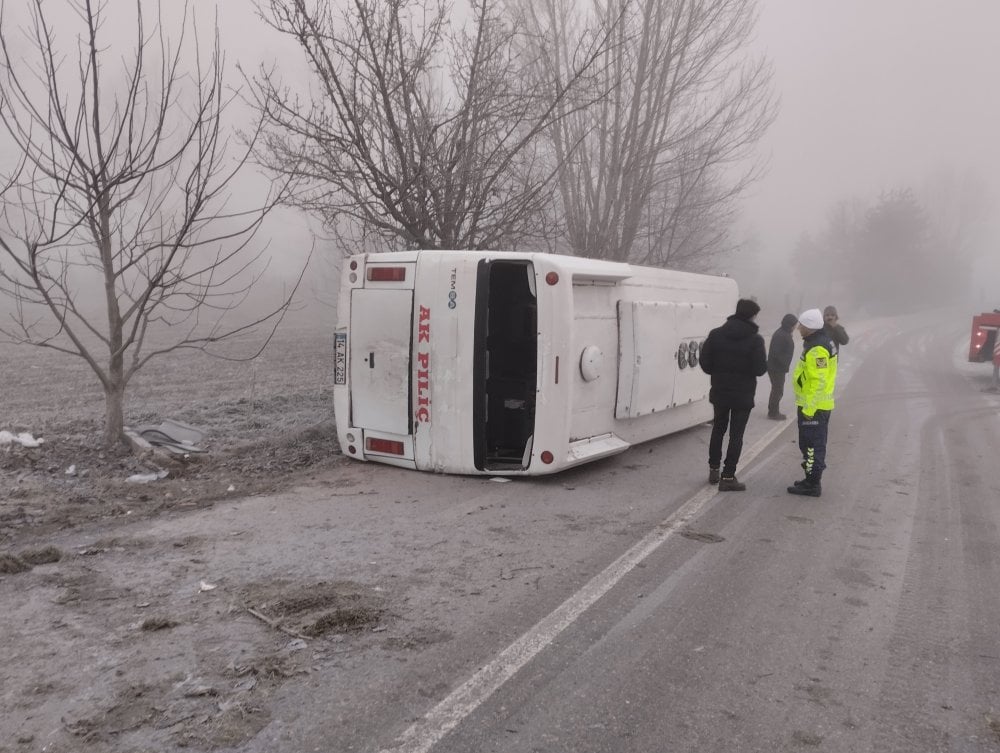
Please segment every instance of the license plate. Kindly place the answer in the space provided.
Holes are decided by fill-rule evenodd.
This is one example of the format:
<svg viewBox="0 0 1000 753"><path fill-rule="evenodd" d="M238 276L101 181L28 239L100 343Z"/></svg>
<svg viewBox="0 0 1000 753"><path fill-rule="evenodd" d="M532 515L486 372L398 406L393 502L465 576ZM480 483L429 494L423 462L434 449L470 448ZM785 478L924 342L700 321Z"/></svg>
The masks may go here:
<svg viewBox="0 0 1000 753"><path fill-rule="evenodd" d="M335 333L334 351L335 363L335 384L340 385L346 384L347 343L347 333Z"/></svg>

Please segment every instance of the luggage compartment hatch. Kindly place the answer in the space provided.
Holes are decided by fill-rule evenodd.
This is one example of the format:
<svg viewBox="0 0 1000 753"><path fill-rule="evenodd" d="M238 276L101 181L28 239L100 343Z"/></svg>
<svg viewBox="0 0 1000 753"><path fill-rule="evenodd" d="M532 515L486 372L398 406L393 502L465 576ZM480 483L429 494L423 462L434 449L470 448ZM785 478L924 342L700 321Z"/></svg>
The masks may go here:
<svg viewBox="0 0 1000 753"><path fill-rule="evenodd" d="M709 380L697 364L700 347L713 321L707 303L680 303L656 301L618 301L619 342L618 383L615 410L615 419L635 418L707 398Z"/></svg>

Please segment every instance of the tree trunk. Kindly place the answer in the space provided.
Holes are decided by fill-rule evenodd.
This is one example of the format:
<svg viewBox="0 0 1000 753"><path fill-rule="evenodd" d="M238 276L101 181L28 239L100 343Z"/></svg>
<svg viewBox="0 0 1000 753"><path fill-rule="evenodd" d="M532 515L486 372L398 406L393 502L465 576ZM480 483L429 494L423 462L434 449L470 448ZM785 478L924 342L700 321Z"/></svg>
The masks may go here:
<svg viewBox="0 0 1000 753"><path fill-rule="evenodd" d="M105 426L103 440L104 445L109 448L124 440L124 404L125 386L120 376L116 381L113 374L111 383L105 386L106 411L105 416Z"/></svg>

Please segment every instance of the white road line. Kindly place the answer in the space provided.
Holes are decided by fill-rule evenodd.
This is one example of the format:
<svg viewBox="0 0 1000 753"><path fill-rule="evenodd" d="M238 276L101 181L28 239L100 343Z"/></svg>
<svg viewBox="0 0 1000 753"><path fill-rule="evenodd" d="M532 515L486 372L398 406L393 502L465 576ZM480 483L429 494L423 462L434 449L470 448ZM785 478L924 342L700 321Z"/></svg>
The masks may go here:
<svg viewBox="0 0 1000 753"><path fill-rule="evenodd" d="M440 702L423 718L407 729L385 753L427 753L431 748L547 646L578 617L701 511L704 506L718 494L717 487L709 486L697 493L641 540L556 609L504 650L498 656ZM782 423L766 432L741 459L741 464L750 463L790 424Z"/></svg>

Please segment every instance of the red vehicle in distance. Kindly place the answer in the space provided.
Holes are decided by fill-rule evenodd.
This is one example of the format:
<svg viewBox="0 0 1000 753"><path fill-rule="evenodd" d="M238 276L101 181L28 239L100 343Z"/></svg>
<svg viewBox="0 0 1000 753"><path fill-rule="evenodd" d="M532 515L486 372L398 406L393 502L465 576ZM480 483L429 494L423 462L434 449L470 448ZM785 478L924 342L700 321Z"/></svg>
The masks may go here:
<svg viewBox="0 0 1000 753"><path fill-rule="evenodd" d="M1000 391L1000 333L1000 309L995 309L991 312L979 314L973 317L968 361L973 362L993 362L993 374L992 385L985 391L992 392Z"/></svg>
<svg viewBox="0 0 1000 753"><path fill-rule="evenodd" d="M1000 328L1000 310L995 310L990 313L982 313L973 317L968 361L973 362L987 362L997 360L1000 356L1000 340L997 333Z"/></svg>

